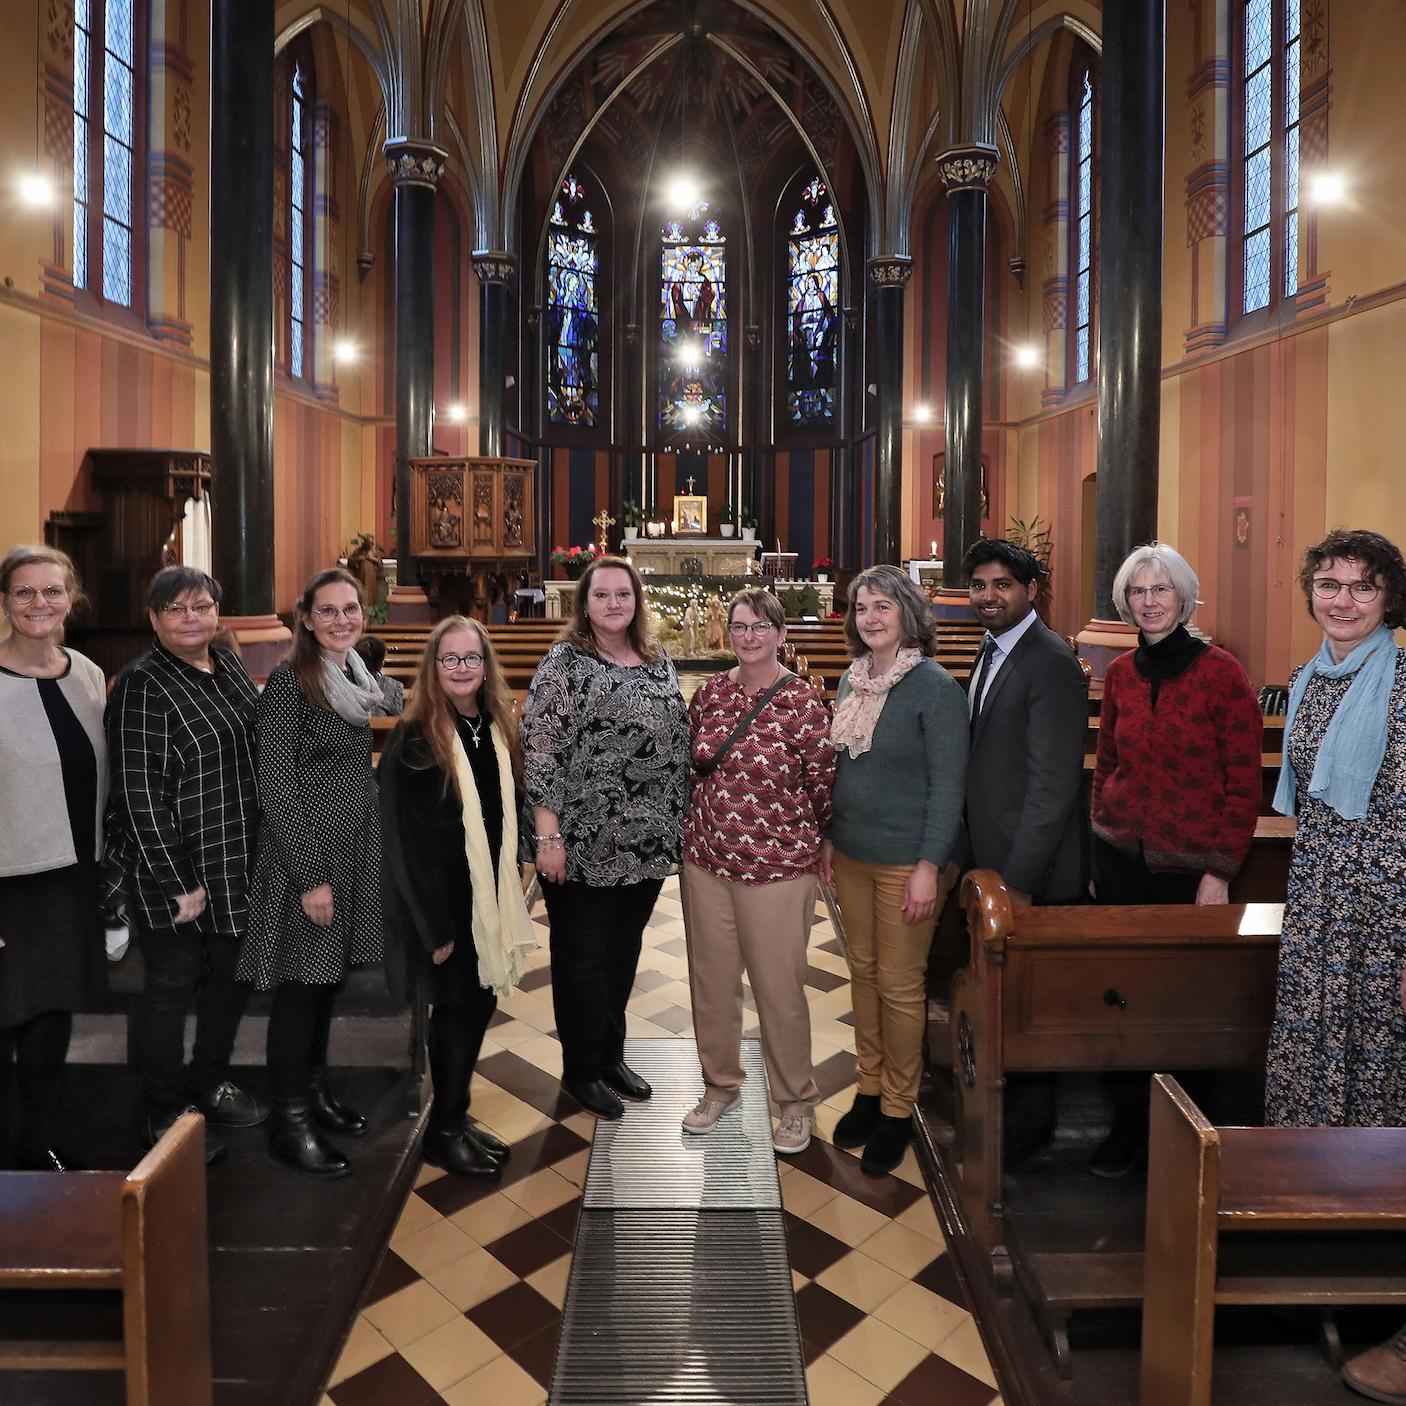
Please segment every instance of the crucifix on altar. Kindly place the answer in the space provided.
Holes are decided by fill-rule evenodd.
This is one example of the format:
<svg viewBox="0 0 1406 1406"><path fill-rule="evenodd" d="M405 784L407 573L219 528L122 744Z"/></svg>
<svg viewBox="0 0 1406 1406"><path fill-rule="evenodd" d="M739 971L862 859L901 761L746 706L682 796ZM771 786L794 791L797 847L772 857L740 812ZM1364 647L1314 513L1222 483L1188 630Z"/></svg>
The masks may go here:
<svg viewBox="0 0 1406 1406"><path fill-rule="evenodd" d="M602 508L591 521L599 530L599 547L602 555L608 554L608 528L616 524L616 519L610 516L607 509Z"/></svg>
<svg viewBox="0 0 1406 1406"><path fill-rule="evenodd" d="M691 474L686 481L687 494L674 496L673 531L676 536L703 535L707 528L707 495L696 495L695 490L695 479Z"/></svg>

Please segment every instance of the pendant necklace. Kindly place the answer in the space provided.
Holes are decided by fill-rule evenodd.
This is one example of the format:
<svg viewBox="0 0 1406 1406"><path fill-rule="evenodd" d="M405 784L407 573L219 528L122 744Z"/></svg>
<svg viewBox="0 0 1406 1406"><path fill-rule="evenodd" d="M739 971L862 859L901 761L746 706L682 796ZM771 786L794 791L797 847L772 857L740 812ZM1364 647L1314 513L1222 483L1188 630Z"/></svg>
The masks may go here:
<svg viewBox="0 0 1406 1406"><path fill-rule="evenodd" d="M461 714L471 733L471 740L476 750L479 746L483 723L481 718L477 720Z"/></svg>

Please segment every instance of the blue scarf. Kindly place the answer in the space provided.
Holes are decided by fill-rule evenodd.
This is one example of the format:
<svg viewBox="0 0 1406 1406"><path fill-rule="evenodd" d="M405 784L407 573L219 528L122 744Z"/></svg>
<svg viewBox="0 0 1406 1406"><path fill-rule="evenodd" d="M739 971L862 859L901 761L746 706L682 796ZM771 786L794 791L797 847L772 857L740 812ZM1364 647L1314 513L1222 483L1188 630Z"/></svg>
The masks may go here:
<svg viewBox="0 0 1406 1406"><path fill-rule="evenodd" d="M1307 791L1349 821L1365 817L1371 792L1386 753L1389 703L1395 676L1397 657L1393 631L1383 624L1340 663L1334 662L1327 640L1299 674L1291 689L1285 721L1282 766L1273 803L1275 810L1289 817L1295 814L1296 780L1289 758L1289 739L1296 714L1310 679L1316 674L1335 679L1357 674L1324 733Z"/></svg>

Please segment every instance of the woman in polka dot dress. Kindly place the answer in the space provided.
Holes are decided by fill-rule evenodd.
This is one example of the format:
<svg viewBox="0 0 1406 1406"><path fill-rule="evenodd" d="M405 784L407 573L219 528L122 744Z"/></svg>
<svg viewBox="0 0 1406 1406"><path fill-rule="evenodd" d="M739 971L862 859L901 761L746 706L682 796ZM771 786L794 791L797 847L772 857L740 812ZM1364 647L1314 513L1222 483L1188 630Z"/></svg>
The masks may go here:
<svg viewBox="0 0 1406 1406"><path fill-rule="evenodd" d="M353 648L363 629L363 604L356 580L339 568L315 574L298 603L291 656L271 673L258 706L257 733L261 825L251 891L251 916L237 975L275 994L268 1030L267 1064L273 1101L269 1140L273 1156L310 1175L336 1178L350 1170L346 1157L320 1135L319 1129L354 1137L366 1133L366 1118L339 1103L328 1088L326 1062L334 998L350 966L381 961L380 828L371 757L370 717L383 707L382 692Z"/></svg>

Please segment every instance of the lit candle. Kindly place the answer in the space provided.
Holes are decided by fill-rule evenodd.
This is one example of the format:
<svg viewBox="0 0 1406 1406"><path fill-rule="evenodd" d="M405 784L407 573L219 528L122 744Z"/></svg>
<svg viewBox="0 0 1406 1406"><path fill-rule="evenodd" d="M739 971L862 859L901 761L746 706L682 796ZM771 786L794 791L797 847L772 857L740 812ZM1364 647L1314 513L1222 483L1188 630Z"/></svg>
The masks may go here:
<svg viewBox="0 0 1406 1406"><path fill-rule="evenodd" d="M935 539L930 543L930 555L932 560L936 560L937 545Z"/></svg>

